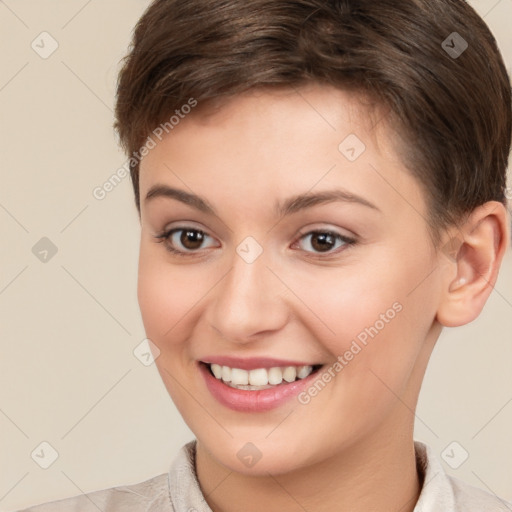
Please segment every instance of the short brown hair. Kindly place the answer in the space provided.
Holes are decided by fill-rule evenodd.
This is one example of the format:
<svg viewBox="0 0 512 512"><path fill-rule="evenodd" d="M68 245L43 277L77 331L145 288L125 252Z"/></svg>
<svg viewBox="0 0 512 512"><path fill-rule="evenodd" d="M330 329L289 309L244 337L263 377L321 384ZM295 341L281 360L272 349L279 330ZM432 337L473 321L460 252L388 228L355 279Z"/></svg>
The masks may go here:
<svg viewBox="0 0 512 512"><path fill-rule="evenodd" d="M254 88L297 86L313 82L359 91L390 109L394 127L402 141L399 152L405 165L424 187L429 205L429 223L436 233L487 201L496 200L505 204L506 171L511 142L512 122L510 81L496 42L486 24L468 4L462 0L154 0L135 26L133 41L118 79L115 125L122 145L130 156L141 147L151 132L191 98L203 106ZM137 208L140 212L139 181L139 163L133 160L129 165Z"/></svg>

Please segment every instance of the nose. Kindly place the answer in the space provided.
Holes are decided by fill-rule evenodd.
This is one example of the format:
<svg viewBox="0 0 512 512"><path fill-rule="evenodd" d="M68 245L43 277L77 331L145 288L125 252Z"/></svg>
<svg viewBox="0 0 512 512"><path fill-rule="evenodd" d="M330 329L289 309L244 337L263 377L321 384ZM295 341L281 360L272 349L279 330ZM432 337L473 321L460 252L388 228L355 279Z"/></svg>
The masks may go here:
<svg viewBox="0 0 512 512"><path fill-rule="evenodd" d="M271 333L278 331L285 325L289 316L289 309L285 300L281 295L288 289L276 275L276 271L270 269L267 265L266 258L262 255L252 263L248 263L235 252L232 262L232 266L215 288L215 293L209 307L209 323L222 338L232 343L247 344L271 335Z"/></svg>

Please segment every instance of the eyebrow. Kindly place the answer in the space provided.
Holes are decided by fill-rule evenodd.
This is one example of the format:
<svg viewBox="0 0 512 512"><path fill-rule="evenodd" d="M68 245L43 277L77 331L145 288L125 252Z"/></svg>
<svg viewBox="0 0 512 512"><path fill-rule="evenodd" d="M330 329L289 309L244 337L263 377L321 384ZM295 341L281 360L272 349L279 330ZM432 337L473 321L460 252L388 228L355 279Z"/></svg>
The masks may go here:
<svg viewBox="0 0 512 512"><path fill-rule="evenodd" d="M173 188L166 185L158 184L150 188L145 198L145 204L152 199L159 197L164 197L177 200L207 214L216 215L214 208L204 199L194 194L178 189Z"/></svg>
<svg viewBox="0 0 512 512"><path fill-rule="evenodd" d="M277 216L287 216L308 208L337 201L359 204L378 211L381 211L378 207L369 201L362 197L342 189L337 189L314 193L309 192L293 196L282 203L277 201L274 210ZM145 198L145 205L149 201L158 197L163 197L177 200L194 208L204 213L217 216L215 209L210 204L207 200L197 195L161 184L157 184L150 188Z"/></svg>

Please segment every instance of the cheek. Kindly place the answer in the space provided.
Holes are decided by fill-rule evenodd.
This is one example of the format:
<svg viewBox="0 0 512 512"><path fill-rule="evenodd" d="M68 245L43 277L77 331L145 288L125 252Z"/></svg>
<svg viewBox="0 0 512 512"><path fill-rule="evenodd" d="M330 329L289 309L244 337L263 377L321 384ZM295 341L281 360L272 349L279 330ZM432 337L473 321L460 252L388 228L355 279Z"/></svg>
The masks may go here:
<svg viewBox="0 0 512 512"><path fill-rule="evenodd" d="M166 389L184 418L188 418L194 410L194 403L190 401L188 394L183 392L183 382L190 382L189 372L193 371L186 341L190 331L197 320L194 316L194 306L205 291L201 289L200 283L187 266L171 265L166 260L163 248L158 244L156 248L150 243L144 244L140 247L137 295L146 335L158 348L160 352L155 363Z"/></svg>
<svg viewBox="0 0 512 512"><path fill-rule="evenodd" d="M327 272L304 272L294 281L299 285L296 291L312 311L305 316L311 319L309 327L324 347L335 359L341 356L348 362L345 374L348 379L370 378L375 382L376 377L367 374L371 371L382 376L391 385L399 387L410 374L422 345L435 317L436 306L435 301L436 273L428 276L435 264L430 260L427 246L409 250L408 257L403 259L404 249L397 246L394 250L376 251L371 261L338 269L331 269Z"/></svg>
<svg viewBox="0 0 512 512"><path fill-rule="evenodd" d="M203 292L200 282L194 278L193 270L186 266L170 265L162 254L155 254L156 251L165 251L159 244L156 248L141 246L139 258L139 265L137 295L143 321L147 336L158 345L165 343L165 347L172 343L173 339L180 339L178 334L186 325L189 314Z"/></svg>
<svg viewBox="0 0 512 512"><path fill-rule="evenodd" d="M312 270L300 274L300 278L295 275L295 291L309 311L305 310L304 318L311 318L309 326L314 331L317 338L334 355L339 355L350 348L350 342L358 337L362 342L368 335L368 329L375 325L378 331L388 330L389 325L398 321L397 309L401 309L405 297L402 281L408 280L403 271L395 274L388 264L386 272L382 272L377 266L363 265L336 269L329 268L329 272L320 272Z"/></svg>

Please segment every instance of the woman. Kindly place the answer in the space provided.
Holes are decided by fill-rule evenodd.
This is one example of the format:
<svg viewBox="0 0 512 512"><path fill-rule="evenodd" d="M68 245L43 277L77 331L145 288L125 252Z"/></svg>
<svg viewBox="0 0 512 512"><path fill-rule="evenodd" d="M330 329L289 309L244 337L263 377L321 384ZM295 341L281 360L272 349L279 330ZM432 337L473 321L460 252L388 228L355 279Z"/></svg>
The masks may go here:
<svg viewBox="0 0 512 512"><path fill-rule="evenodd" d="M128 156L141 228L138 297L146 332L158 369L169 394L197 439L183 447L169 472L138 484L99 491L27 509L40 512L45 510L250 511L268 510L435 511L509 510L511 505L486 492L447 476L431 450L413 439L414 413L426 366L442 328L464 325L478 317L493 287L509 238L504 187L511 134L510 82L496 44L486 25L465 2L443 0L385 1L156 0L141 17L118 84L116 127Z"/></svg>

